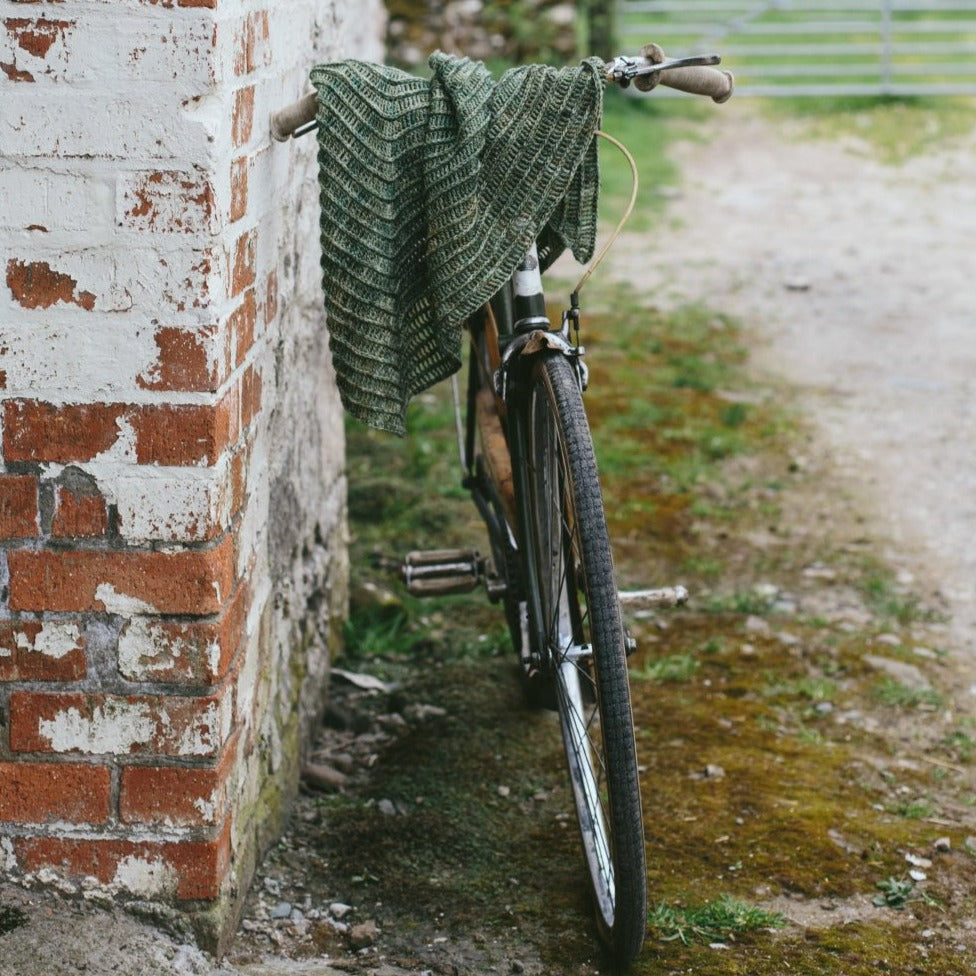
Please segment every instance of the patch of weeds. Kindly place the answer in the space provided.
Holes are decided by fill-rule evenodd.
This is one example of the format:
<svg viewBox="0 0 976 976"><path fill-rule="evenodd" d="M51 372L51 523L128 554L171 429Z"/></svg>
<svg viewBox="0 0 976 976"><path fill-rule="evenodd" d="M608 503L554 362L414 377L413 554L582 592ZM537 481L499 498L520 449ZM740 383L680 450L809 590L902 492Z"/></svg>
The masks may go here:
<svg viewBox="0 0 976 976"><path fill-rule="evenodd" d="M936 900L918 888L916 883L912 878L900 879L889 877L888 879L878 882L876 886L880 892L873 900L874 906L903 910L911 901L920 901L927 905L934 907L941 907Z"/></svg>
<svg viewBox="0 0 976 976"><path fill-rule="evenodd" d="M705 643L701 649L702 653L711 655L724 653L725 647L724 643L720 637L712 636Z"/></svg>
<svg viewBox="0 0 976 976"><path fill-rule="evenodd" d="M730 594L717 594L710 597L706 603L706 611L712 613L731 613L760 616L767 614L771 611L774 603L774 597L763 590L752 589L750 590L737 590Z"/></svg>
<svg viewBox="0 0 976 976"><path fill-rule="evenodd" d="M27 923L29 919L28 914L19 908L11 906L0 906L0 935L7 933Z"/></svg>
<svg viewBox="0 0 976 976"><path fill-rule="evenodd" d="M729 895L722 895L718 899L695 906L681 907L660 903L649 911L648 923L662 941L680 941L686 946L694 942L709 943L724 941L734 941L737 935L762 929L780 928L786 925L784 916L748 904Z"/></svg>
<svg viewBox="0 0 976 976"><path fill-rule="evenodd" d="M957 761L967 763L971 761L976 751L976 739L961 730L957 730L943 738L942 744L948 747L953 753Z"/></svg>
<svg viewBox="0 0 976 976"><path fill-rule="evenodd" d="M925 798L886 805L886 811L908 820L919 820L933 816L936 812L935 806Z"/></svg>
<svg viewBox="0 0 976 976"><path fill-rule="evenodd" d="M401 656L410 652L418 640L420 635L411 627L406 611L398 611L391 615L383 615L370 610L350 615L345 625L345 652L348 657L354 659L382 656Z"/></svg>
<svg viewBox="0 0 976 976"><path fill-rule="evenodd" d="M873 571L869 571L860 585L866 601L873 613L882 618L897 621L901 626L917 622L934 622L937 618L937 614L924 608L917 597L900 591L895 581L894 574L889 570L874 567Z"/></svg>
<svg viewBox="0 0 976 976"><path fill-rule="evenodd" d="M819 730L805 726L801 726L797 732L797 739L801 742L807 745L817 746L822 745L826 741L823 735Z"/></svg>
<svg viewBox="0 0 976 976"><path fill-rule="evenodd" d="M800 697L814 702L833 701L836 695L837 689L836 683L826 677L806 677L800 679L776 682L768 685L763 689L763 694L767 697Z"/></svg>
<svg viewBox="0 0 976 976"><path fill-rule="evenodd" d="M689 654L679 654L646 661L640 669L631 670L631 677L637 680L648 680L660 682L680 682L690 680L698 670L699 663L695 657Z"/></svg>
<svg viewBox="0 0 976 976"><path fill-rule="evenodd" d="M913 708L921 706L932 708L939 708L942 703L942 695L934 689L926 688L918 688L903 684L892 678L885 678L873 688L873 695L877 700L886 705L904 708Z"/></svg>

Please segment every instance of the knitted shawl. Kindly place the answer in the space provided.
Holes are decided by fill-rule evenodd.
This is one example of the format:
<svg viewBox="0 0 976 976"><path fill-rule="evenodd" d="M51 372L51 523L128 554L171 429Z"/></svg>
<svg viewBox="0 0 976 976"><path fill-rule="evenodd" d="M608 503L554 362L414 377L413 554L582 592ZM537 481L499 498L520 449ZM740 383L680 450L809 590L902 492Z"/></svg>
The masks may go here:
<svg viewBox="0 0 976 976"><path fill-rule="evenodd" d="M597 58L569 70L533 65L510 70L496 83L481 63L437 53L430 58L431 79L422 79L393 68L353 60L321 65L310 72L317 93L323 282L331 348L344 408L368 425L402 434L408 399L460 368L462 323L504 285L535 239L544 269L567 247L584 263L591 256L595 239L598 174L595 132L602 111L602 82Z"/></svg>

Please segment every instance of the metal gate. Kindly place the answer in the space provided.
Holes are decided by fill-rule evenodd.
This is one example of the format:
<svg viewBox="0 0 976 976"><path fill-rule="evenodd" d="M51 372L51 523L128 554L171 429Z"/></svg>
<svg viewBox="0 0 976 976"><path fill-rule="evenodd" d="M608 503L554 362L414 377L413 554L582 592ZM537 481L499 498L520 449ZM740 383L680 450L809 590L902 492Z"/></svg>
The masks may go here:
<svg viewBox="0 0 976 976"><path fill-rule="evenodd" d="M887 94L892 95L976 94L976 0L771 0L762 3L722 0L617 0L617 32L622 50L629 53L651 39L673 55L711 51L721 54L724 64L735 74L738 94L767 95Z"/></svg>

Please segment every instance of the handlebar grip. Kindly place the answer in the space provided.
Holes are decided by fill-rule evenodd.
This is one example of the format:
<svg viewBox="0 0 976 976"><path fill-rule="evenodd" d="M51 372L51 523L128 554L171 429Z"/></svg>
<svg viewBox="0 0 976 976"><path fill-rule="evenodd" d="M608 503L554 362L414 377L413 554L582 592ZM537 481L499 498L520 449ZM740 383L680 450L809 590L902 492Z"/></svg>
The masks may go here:
<svg viewBox="0 0 976 976"><path fill-rule="evenodd" d="M703 66L674 68L660 72L660 84L689 93L710 96L715 103L723 103L731 97L734 89L734 79L731 72Z"/></svg>
<svg viewBox="0 0 976 976"><path fill-rule="evenodd" d="M317 112L317 95L313 92L271 116L271 135L276 141L283 142L293 135L296 130L315 119Z"/></svg>

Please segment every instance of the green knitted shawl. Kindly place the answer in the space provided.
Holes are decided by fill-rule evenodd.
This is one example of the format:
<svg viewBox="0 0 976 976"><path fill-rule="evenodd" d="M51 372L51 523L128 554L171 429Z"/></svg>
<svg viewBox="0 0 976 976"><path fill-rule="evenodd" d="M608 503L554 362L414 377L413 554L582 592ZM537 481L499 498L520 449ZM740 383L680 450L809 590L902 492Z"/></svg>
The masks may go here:
<svg viewBox="0 0 976 976"><path fill-rule="evenodd" d="M598 186L596 138L602 107L602 82L597 58L569 70L535 65L510 70L496 83L482 64L437 53L429 60L434 76L425 80L392 68L353 60L316 66L310 76L317 93L323 282L332 353L342 402L350 413L371 426L403 434L406 407L410 397L456 371L461 365L461 331L464 320L497 292L536 239L544 269L568 246L580 261L588 260L594 248Z"/></svg>

